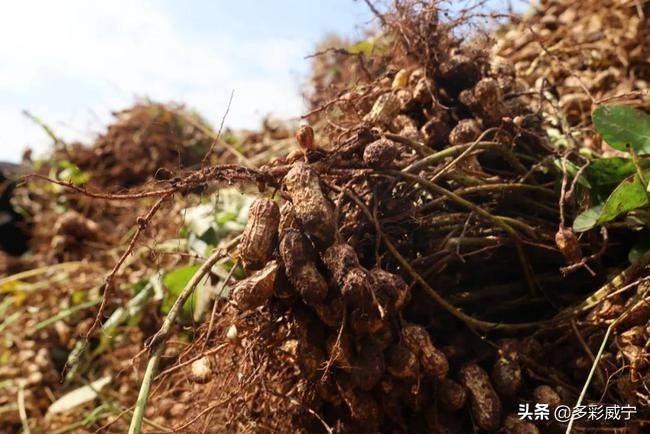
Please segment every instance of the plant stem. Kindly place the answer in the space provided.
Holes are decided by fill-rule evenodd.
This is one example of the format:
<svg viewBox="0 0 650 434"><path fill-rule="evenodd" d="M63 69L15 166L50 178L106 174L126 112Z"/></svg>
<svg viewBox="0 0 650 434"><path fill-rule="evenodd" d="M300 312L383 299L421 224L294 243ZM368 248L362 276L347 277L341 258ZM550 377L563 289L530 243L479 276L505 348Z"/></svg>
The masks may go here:
<svg viewBox="0 0 650 434"><path fill-rule="evenodd" d="M426 156L431 155L435 152L431 148L420 142L397 134L389 133L385 133L384 136L388 139L392 140L396 142L404 144L411 147L415 150L421 155Z"/></svg>
<svg viewBox="0 0 650 434"><path fill-rule="evenodd" d="M24 392L25 384L20 380L17 401L18 409L21 422L23 429L23 434L32 434L29 426L24 397Z"/></svg>
<svg viewBox="0 0 650 434"><path fill-rule="evenodd" d="M584 384L578 399L574 407L575 408L581 405L585 397L606 346L611 333L619 323L620 323L645 295L647 291L641 291L637 290L637 293L620 316L615 319L608 327L602 341L591 367L590 371ZM572 417L564 434L570 434L574 423L574 418Z"/></svg>
<svg viewBox="0 0 650 434"><path fill-rule="evenodd" d="M60 320L72 315L77 312L84 310L97 305L101 302L101 298L99 298L62 310L57 314L44 320L37 324L31 329L26 333L29 335L34 333Z"/></svg>
<svg viewBox="0 0 650 434"><path fill-rule="evenodd" d="M613 278L607 283L577 306L567 308L559 313L556 317L567 317L576 315L588 311L602 301L611 293L626 283L629 279L637 274L650 263L650 251L643 254L639 259Z"/></svg>
<svg viewBox="0 0 650 434"><path fill-rule="evenodd" d="M236 269L240 263L239 257L233 264L226 277L222 282L220 286L219 291L215 295L209 323L205 339L202 346L202 351L204 351L207 344L209 340L212 329L214 324L214 320L216 315L216 310L223 292L234 273Z"/></svg>
<svg viewBox="0 0 650 434"><path fill-rule="evenodd" d="M0 292L10 292L11 289L2 288L9 283L36 276L40 274L44 274L56 270L66 270L70 271L78 267L85 265L86 263L79 261L72 262L67 262L35 268L0 279Z"/></svg>
<svg viewBox="0 0 650 434"><path fill-rule="evenodd" d="M179 314L185 302L191 295L199 283L208 273L216 262L224 256L227 252L228 248L234 245L239 241L240 236L230 241L225 248L216 249L212 254L201 266L188 282L170 310L158 332L153 337L148 346L153 351L149 360L141 386L128 433L131 434L139 434L141 431L141 426L148 397L152 382L157 372L159 361L172 326Z"/></svg>
<svg viewBox="0 0 650 434"><path fill-rule="evenodd" d="M419 160L402 170L406 172L412 173L427 167L446 158L457 156L467 149L471 147L474 149L499 149L503 147L502 143L494 142L479 142L478 144L470 143L451 146L441 151L431 154L426 157Z"/></svg>
<svg viewBox="0 0 650 434"><path fill-rule="evenodd" d="M378 235L382 239L387 248L400 264L425 291L428 295L446 311L469 326L482 331L518 331L531 329L546 325L556 324L560 321L555 319L524 323L509 324L486 321L475 318L465 313L449 302L429 285L424 279L401 254L391 241L387 237L382 230L379 222L374 217L366 205L353 193L335 186L330 185L331 188L345 194L357 204L370 221L374 223Z"/></svg>
<svg viewBox="0 0 650 434"><path fill-rule="evenodd" d="M538 285L532 272L524 251L521 244L521 240L517 232L512 226L502 219L493 215L481 207L442 187L419 176L401 171L389 170L388 173L417 182L426 189L435 193L446 197L451 201L476 213L504 230L512 239L522 266L522 270L532 294L536 293L538 289Z"/></svg>
<svg viewBox="0 0 650 434"><path fill-rule="evenodd" d="M151 385L157 371L161 355L165 345L159 345L155 350L149 359L145 373L134 409L129 429L128 434L139 434L141 431L141 427Z"/></svg>

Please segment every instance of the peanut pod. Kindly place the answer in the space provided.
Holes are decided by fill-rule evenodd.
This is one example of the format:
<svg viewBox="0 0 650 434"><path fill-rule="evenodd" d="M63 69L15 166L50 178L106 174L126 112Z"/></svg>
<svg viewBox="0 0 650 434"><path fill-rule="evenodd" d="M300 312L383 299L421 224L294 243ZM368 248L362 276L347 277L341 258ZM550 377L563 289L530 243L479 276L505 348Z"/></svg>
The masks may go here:
<svg viewBox="0 0 650 434"><path fill-rule="evenodd" d="M502 407L500 399L493 387L490 381L488 374L481 367L474 363L463 365L459 372L459 376L460 382L467 388L470 398L472 415L477 426L482 429L488 431L496 431L500 426Z"/></svg>
<svg viewBox="0 0 650 434"><path fill-rule="evenodd" d="M313 260L314 256L313 251L307 240L298 230L289 228L284 231L280 244L280 255L284 263L287 276L292 285L297 289L307 304L316 304L325 300L328 291L327 284L325 280L317 269Z"/></svg>
<svg viewBox="0 0 650 434"><path fill-rule="evenodd" d="M344 242L339 242L328 247L322 256L323 262L332 275L333 278L339 286L343 286L345 282L345 279L350 270L361 268L358 257L354 249L348 244Z"/></svg>
<svg viewBox="0 0 650 434"><path fill-rule="evenodd" d="M372 300L369 291L369 285L368 272L360 265L358 257L353 248L347 243L342 242L331 245L323 254L322 258L325 265L330 272L334 280L339 287L344 298L354 306L367 306Z"/></svg>
<svg viewBox="0 0 650 434"><path fill-rule="evenodd" d="M416 355L411 352L407 347L401 344L396 344L396 345L388 349L385 356L386 360L386 369L389 374L400 379L417 379L419 372L419 362Z"/></svg>
<svg viewBox="0 0 650 434"><path fill-rule="evenodd" d="M203 384L208 382L212 377L212 365L211 360L209 356L205 356L191 363L191 379L196 383Z"/></svg>
<svg viewBox="0 0 650 434"><path fill-rule="evenodd" d="M315 303L309 304L322 322L331 329L338 330L341 326L345 307L341 297L330 297L321 303Z"/></svg>
<svg viewBox="0 0 650 434"><path fill-rule="evenodd" d="M362 390L369 391L374 388L376 384L380 381L384 374L385 366L384 356L381 350L375 346L372 340L365 338L359 345L358 351L353 363L351 377L355 385Z"/></svg>
<svg viewBox="0 0 650 434"><path fill-rule="evenodd" d="M461 409L466 404L467 393L464 387L458 383L446 377L441 383L438 390L438 402L443 409L449 411L456 411Z"/></svg>
<svg viewBox="0 0 650 434"><path fill-rule="evenodd" d="M278 269L278 265L277 261L270 261L265 267L249 277L237 283L233 289L233 300L241 310L247 311L262 305L270 298L274 291L275 281Z"/></svg>
<svg viewBox="0 0 650 434"><path fill-rule="evenodd" d="M309 340L300 339L296 348L296 362L303 376L308 379L314 379L319 375L325 363L326 359L324 351L318 346Z"/></svg>
<svg viewBox="0 0 650 434"><path fill-rule="evenodd" d="M351 311L349 323L353 333L357 336L362 336L367 334L378 335L383 333L386 327L388 327L388 323L386 319L381 319L376 309L372 309L369 311L361 308L357 308Z"/></svg>
<svg viewBox="0 0 650 434"><path fill-rule="evenodd" d="M284 178L284 183L291 198L295 214L307 236L317 244L325 246L330 244L333 240L335 227L333 209L321 190L318 175L304 163L300 162L294 165Z"/></svg>
<svg viewBox="0 0 650 434"><path fill-rule="evenodd" d="M440 380L444 379L447 375L449 370L449 364L445 355L438 349L434 346L427 331L422 327L415 325L408 325L402 329L402 335L405 346L418 357L422 371L426 376Z"/></svg>
<svg viewBox="0 0 650 434"><path fill-rule="evenodd" d="M494 364L491 377L493 382L494 387L500 396L504 399L512 399L516 397L522 383L522 373L520 364L516 361L503 357L499 357Z"/></svg>
<svg viewBox="0 0 650 434"><path fill-rule="evenodd" d="M406 306L410 300L410 291L408 285L400 276L383 270L378 268L371 270L370 275L373 280L373 287L376 288L376 292L382 292L388 295L394 307L397 311L401 311Z"/></svg>
<svg viewBox="0 0 650 434"><path fill-rule="evenodd" d="M293 207L292 202L285 202L280 209L280 216L278 228L279 237L282 238L285 230L290 229L300 229L297 220Z"/></svg>
<svg viewBox="0 0 650 434"><path fill-rule="evenodd" d="M468 428L463 425L463 418L457 414L453 413L440 411L434 407L426 410L426 421L429 432L440 434L464 434L468 432Z"/></svg>
<svg viewBox="0 0 650 434"><path fill-rule="evenodd" d="M277 204L272 199L257 199L250 205L248 220L239 246L241 259L246 269L258 269L262 267L271 259L273 251L273 242L277 232L280 216Z"/></svg>
<svg viewBox="0 0 650 434"><path fill-rule="evenodd" d="M503 429L505 434L539 434L540 432L538 428L533 424L521 419L519 415L515 414L511 414L506 417L503 425Z"/></svg>
<svg viewBox="0 0 650 434"><path fill-rule="evenodd" d="M547 385L541 385L534 388L533 395L536 403L547 404L552 408L556 407L562 403L561 399L559 395L551 386Z"/></svg>
<svg viewBox="0 0 650 434"><path fill-rule="evenodd" d="M333 375L328 375L324 378L318 379L315 383L316 389L320 397L325 401L332 404L337 406L342 404L342 399L337 387L334 381Z"/></svg>
<svg viewBox="0 0 650 434"><path fill-rule="evenodd" d="M402 403L402 398L404 385L391 379L382 380L378 389L379 391L380 402L383 410L387 417L399 424L404 424L404 411Z"/></svg>
<svg viewBox="0 0 650 434"><path fill-rule="evenodd" d="M370 423L377 427L381 422L381 410L378 404L374 399L372 395L366 392L356 390L352 382L347 374L339 373L336 379L336 384L339 391L348 408L353 419ZM369 427L369 432L376 432L377 430Z"/></svg>
<svg viewBox="0 0 650 434"><path fill-rule="evenodd" d="M351 371L353 364L354 350L351 338L348 334L344 333L339 336L336 332L327 337L326 345L329 359L333 361L336 366L347 372Z"/></svg>
<svg viewBox="0 0 650 434"><path fill-rule="evenodd" d="M369 166L375 168L387 168L392 166L399 153L399 151L396 143L388 139L382 138L368 145L364 150L363 157L364 162Z"/></svg>
<svg viewBox="0 0 650 434"><path fill-rule="evenodd" d="M381 95L376 99L370 112L366 115L364 119L371 123L382 125L387 124L399 113L401 106L399 98L394 93L386 93Z"/></svg>

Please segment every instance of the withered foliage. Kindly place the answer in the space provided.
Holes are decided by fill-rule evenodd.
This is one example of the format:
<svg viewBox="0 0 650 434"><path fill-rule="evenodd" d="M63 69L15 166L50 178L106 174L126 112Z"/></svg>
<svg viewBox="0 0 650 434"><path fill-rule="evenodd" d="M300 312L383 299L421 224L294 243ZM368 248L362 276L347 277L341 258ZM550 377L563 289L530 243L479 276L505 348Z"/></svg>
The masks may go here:
<svg viewBox="0 0 650 434"><path fill-rule="evenodd" d="M68 158L80 168L93 173L92 184L101 187L119 187L126 188L140 185L155 176L162 178L183 168L189 168L200 163L214 140L201 129L203 122L197 115L186 110L181 106L166 105L155 103L141 103L115 114L115 120L90 148L77 143L70 148L61 152L60 158Z"/></svg>

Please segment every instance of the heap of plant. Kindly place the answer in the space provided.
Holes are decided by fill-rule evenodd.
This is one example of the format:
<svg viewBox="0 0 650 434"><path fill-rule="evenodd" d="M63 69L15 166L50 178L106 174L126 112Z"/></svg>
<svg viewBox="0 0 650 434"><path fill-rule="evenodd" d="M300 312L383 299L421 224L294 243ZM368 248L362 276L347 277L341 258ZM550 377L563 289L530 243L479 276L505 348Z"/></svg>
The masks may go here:
<svg viewBox="0 0 650 434"><path fill-rule="evenodd" d="M84 171L92 171L94 175L91 183L100 187L134 187L142 184L154 175L164 179L172 172L199 164L214 140L205 121L196 114L188 111L181 106L146 102L114 114L115 121L104 134L100 135L90 148L77 143L69 146L61 146L57 158L69 160Z"/></svg>
<svg viewBox="0 0 650 434"><path fill-rule="evenodd" d="M647 415L646 371L649 310L645 303L649 254L638 240L646 232L648 169L644 157L649 147L647 114L627 107L599 107L593 119L604 140L622 153L611 159L589 151L567 130L557 129L550 138L537 105L530 105L530 90L506 63L491 58L488 39L463 34L474 10L461 11L458 19L448 19L443 4L399 1L387 14L375 11L383 30L368 40L340 50L326 50L314 80L313 105L296 137L298 150L259 167L218 140L211 144L194 171L176 172L147 186L114 194L83 186L83 172L74 166L55 169L54 188L65 188L66 205L87 212L89 200L139 204L137 211L110 232L128 235L120 241L100 236L88 216L62 215L56 226L70 260L84 255L69 246L105 243L122 246L102 256L92 250L87 256L102 259L103 279L88 273L97 284L88 303L98 307L96 322L87 316L80 330L89 340L69 339L65 354L69 378L81 378L104 390L89 396L102 399L101 414L112 403L116 417L100 426L94 419L87 426L126 431L125 413L132 434L146 429L186 431L305 430L312 432L554 432L568 428L559 423L521 421L514 413L523 402L572 405L599 402L639 405L640 418ZM116 340L144 348L135 370L120 364L120 375L107 379L91 368L96 357L135 356ZM210 150L236 155L237 165L211 160ZM177 256L163 256L155 237L166 237ZM256 194L228 201L233 183ZM138 331L113 340L106 336L133 323ZM44 319L28 327L48 331L41 339L54 339L48 321ZM110 380L119 385L121 396L105 399ZM4 285L24 284L30 275L0 281ZM182 219L183 231L169 229ZM62 178L61 169L76 177Z"/></svg>
<svg viewBox="0 0 650 434"><path fill-rule="evenodd" d="M318 129L302 128L297 137L301 150L247 175L273 187L270 197L255 202L237 252L249 276L233 285L228 319L240 334L246 327L241 318L267 320L269 312L290 329L275 344L299 367L302 378L292 389L303 405L293 408L294 423L346 432L395 430L467 432L473 426L484 431L526 429L536 433L537 427L509 416L522 401L574 404L585 378L569 378L560 360L581 358L583 347L556 345L555 339L574 340L572 303L582 301L607 280L601 268L591 275L588 268L603 246L598 242L582 244L561 216L575 209L576 182L569 174L570 161L546 139L539 117L516 96L521 90L506 66L492 64L479 39L463 45L451 32L459 22L441 22L437 5L400 5L393 14L381 15L389 48L376 52L374 75L356 80L308 115ZM252 417L250 407L275 411L261 403L268 394L262 382L256 385L238 383L237 387L255 390L259 400L230 401L213 414ZM171 328L164 325L148 347L152 352L139 402L143 403ZM257 354L248 339L235 351L241 372L250 372L245 354ZM229 339L229 328L222 325L202 346L216 348ZM180 307L203 274L197 271L177 302ZM262 412L254 417L279 426L288 420ZM545 346L553 363L542 363L539 357ZM223 372L209 371L208 381L219 382ZM196 374L207 364L196 352ZM355 56L347 56L343 63L362 61ZM227 168L211 167L211 176ZM621 266L610 258L607 266ZM132 428L140 425L137 413Z"/></svg>
<svg viewBox="0 0 650 434"><path fill-rule="evenodd" d="M550 118L547 124L564 134L572 133L586 148L601 149L602 141L592 128L591 111L601 104L631 104L640 106L647 105L650 99L650 4L646 2L607 0L542 0L521 17L514 17L511 23L501 28L497 35L498 43L494 48L494 54L509 60L516 70L518 78L536 91L530 93L531 100L544 105L544 111Z"/></svg>

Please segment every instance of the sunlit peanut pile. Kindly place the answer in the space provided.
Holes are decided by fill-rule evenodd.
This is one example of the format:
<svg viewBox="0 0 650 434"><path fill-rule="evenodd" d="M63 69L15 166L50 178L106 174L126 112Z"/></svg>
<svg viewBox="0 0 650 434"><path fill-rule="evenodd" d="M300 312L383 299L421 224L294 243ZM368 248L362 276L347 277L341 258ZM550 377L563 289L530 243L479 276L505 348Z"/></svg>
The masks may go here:
<svg viewBox="0 0 650 434"><path fill-rule="evenodd" d="M235 303L244 311L261 305L273 296L281 300L293 300L293 320L298 342L295 355L297 364L305 377L312 381L323 401L350 414L350 430L359 422L372 431L379 429L384 416L406 424L405 411L428 411L434 401L441 411L454 412L467 407L479 428L492 431L500 427L502 410L500 394L507 398L515 397L521 384L521 368L515 360L497 359L491 379L485 370L474 363L465 364L459 369L458 382L448 377L450 368L447 356L432 343L431 337L424 327L413 324L396 325L394 320L410 299L409 287L400 276L380 269L368 270L361 266L354 248L342 241L336 241L332 206L322 193L316 172L300 161L294 165L285 178L292 200L283 204L279 220L276 204L268 199L259 199L251 206L249 223L244 233L240 251L243 264L266 264L236 286L233 296ZM449 421L427 415L427 422L438 428ZM276 237L277 253L269 248Z"/></svg>
<svg viewBox="0 0 650 434"><path fill-rule="evenodd" d="M379 215L416 214L415 204L429 199L419 191L403 184L380 196L376 191L389 183L379 177L365 180L351 178L354 170L368 174L403 169L436 152L477 142L476 152L470 152L440 179L446 188L459 189L536 177L529 161L516 158L515 149L535 162L549 153L537 135L538 119L511 94L517 90L505 65L489 65L480 49L460 49L456 43L441 37L435 65L409 61L378 78L364 96L341 97L340 109L348 116L338 120L350 132L329 151L320 148L310 127L302 127L296 138L302 150L267 166L280 178L282 203L278 206L272 199L259 199L250 207L249 220L240 245L240 258L249 275L234 287L232 301L245 312L268 303L286 308L294 330L296 364L318 395L308 405L339 432L471 432L473 426L485 432L538 433L536 426L507 416L521 399L533 401L532 386L522 390L527 379L520 358L525 344L517 341L498 343L499 349L484 347L462 324L452 320L445 326L446 316L419 293L417 300L403 269L373 259L375 229L351 201L338 204L332 182L342 190L348 186L365 203L376 201ZM386 228L400 251L412 259L434 253L427 250L457 229L449 223L454 211L443 208L430 216L423 212L422 221L414 222L409 217ZM444 157L414 172L428 178L451 160ZM470 225L466 236L483 237L490 231ZM487 196L484 207L498 206L500 199ZM552 244L557 226L552 225L545 239ZM450 220L446 223L425 225L431 217ZM501 264L511 261L492 256L491 260ZM558 251L555 263L565 262Z"/></svg>
<svg viewBox="0 0 650 434"><path fill-rule="evenodd" d="M522 343L512 339L499 342L501 350L494 356L491 373L472 360L463 361L464 345L448 345L438 349L429 332L422 326L401 321L401 311L412 301L409 287L401 276L378 268L368 270L361 265L357 254L350 244L338 238L334 224L334 207L321 190L318 174L305 163L297 161L284 178L290 197L279 210L273 199L259 199L251 205L249 221L240 244L240 258L250 271L249 276L235 285L232 301L243 311L255 309L270 300L290 308L296 342L294 357L301 373L317 391L319 411L335 412L344 432L381 430L386 422L405 427L415 421L436 432L464 432L467 427L463 414L469 414L477 428L491 432L504 426L508 433L537 433L537 427L513 417L504 420L503 400L510 402L517 399L523 382L523 374L519 359ZM419 418L409 420L411 414L420 414ZM548 385L548 393L558 395Z"/></svg>
<svg viewBox="0 0 650 434"><path fill-rule="evenodd" d="M519 403L547 403L551 408L575 403L590 365L572 330L561 329L548 336L524 332L515 339L491 330L475 330L427 292L424 283L461 312L481 321L510 324L551 319L558 311L544 297L549 297L561 307L580 301L594 282L577 273L565 277L559 269L595 252L594 247L568 230L558 230L558 170L539 115L518 97L526 92L514 78L514 69L502 61L492 61L480 39L462 45L435 17L435 5L412 14L406 8L385 19L394 44L384 58L373 59L369 76L354 83L333 83L332 88L343 89L308 117L317 134L305 125L296 136L301 149L263 167L276 178L278 203L264 198L253 204L239 253L249 276L234 287L233 302L245 312L265 304L279 309L292 323L295 363L318 397L305 403L337 432L421 432L454 433L483 432L529 433L562 431L561 424L521 421L516 415ZM640 329L631 327L622 349L607 356L631 361L642 350ZM359 61L352 55L342 66ZM595 337L587 343L594 352Z"/></svg>
<svg viewBox="0 0 650 434"><path fill-rule="evenodd" d="M284 181L292 201L283 204L279 220L275 203L267 199L259 199L252 205L240 252L244 265L268 261L267 265L239 283L234 290L233 299L241 309L248 310L261 305L275 293L278 299L294 298L293 320L298 340L296 360L304 376L313 381L323 400L335 406L345 406L353 420L374 424L379 423L383 412L377 399L371 392L380 389L382 380L399 381L417 381L421 371L424 378L442 381L447 375L449 368L445 355L433 345L427 331L420 326L410 325L399 331L390 322L409 300L409 288L401 277L380 269L368 270L361 266L353 248L344 241L335 240L334 208L320 189L318 174L302 162L297 162L286 175ZM278 237L277 262L266 241ZM280 281L291 288L274 288Z"/></svg>
<svg viewBox="0 0 650 434"><path fill-rule="evenodd" d="M246 276L232 285L229 301L218 300L210 320L187 353L162 358L178 361L162 386L181 387L180 393L152 392L148 411L158 410L166 427L175 419L202 423L203 430L360 433L484 433L527 434L565 432L566 424L523 420L516 414L520 404L547 404L551 415L559 405L575 405L607 327L624 312L630 313L612 334L584 401L648 406L650 305L631 306L631 294L618 291L570 324L556 325L556 313L593 293L620 266L609 254L594 262L595 276L580 268L573 274L559 271L599 252L599 240L586 234L579 237L569 227L573 203L565 203L566 227L560 223L559 191L562 172L534 101L541 93L515 78L515 70L526 69L554 77L560 105L571 125L583 125L591 102L568 70L556 71L534 39L514 33L515 44L500 53L519 54L516 68L492 56L483 35L472 34L460 41L468 17L449 22L439 18L438 1L394 0L392 9L380 18L384 30L359 46L334 51L335 59L317 74L311 110L296 135L298 149L265 165L240 168L266 195L250 205L248 222L238 244L237 262ZM182 166L202 165L192 177L217 170L204 158L213 141L200 129L201 121L177 110L141 105L119 116L119 124L73 162L92 173L96 187L135 186L152 176L175 189L179 142L187 151ZM607 95L622 75L637 78L613 89L627 91L647 88L647 44L643 44L650 3L625 2L625 17L614 20L617 35L606 37L607 55L599 54L601 27L594 15L620 14L611 2L548 0L547 18L534 25L552 53L576 70L586 67L574 51L590 50L595 71L605 71L587 84L596 98ZM31 339L18 344L16 360L0 368L0 380L19 377L22 381L0 393L0 407L15 407L20 385L28 402L37 398L38 408L26 408L30 417L50 405L56 360L44 357ZM69 211L57 218L50 246L54 260L71 262L105 241L107 231L87 215ZM556 46L553 30L578 20L567 46ZM624 69L616 59L619 39L632 47ZM60 345L70 340L70 329L54 324ZM141 318L157 327L158 314ZM12 410L12 425L21 424L19 412ZM612 231L611 244L620 250L619 237ZM0 256L0 270L12 264ZM223 181L235 183L240 178L224 176ZM200 358L185 358L201 348ZM182 391L189 379L195 389ZM154 157L136 158L157 149ZM635 291L648 291L647 281ZM83 337L89 325L75 332Z"/></svg>

